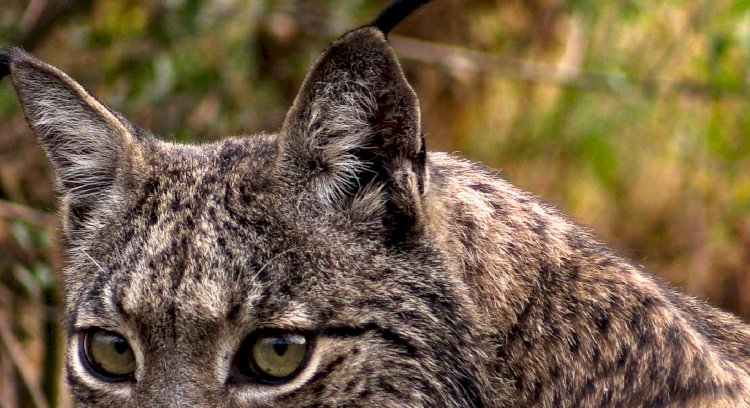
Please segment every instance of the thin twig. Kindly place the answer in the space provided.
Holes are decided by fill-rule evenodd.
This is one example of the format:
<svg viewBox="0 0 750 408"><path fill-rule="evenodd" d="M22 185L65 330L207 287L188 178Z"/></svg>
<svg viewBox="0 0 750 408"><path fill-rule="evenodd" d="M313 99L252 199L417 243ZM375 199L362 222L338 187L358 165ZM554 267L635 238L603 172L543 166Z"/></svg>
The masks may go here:
<svg viewBox="0 0 750 408"><path fill-rule="evenodd" d="M12 361L0 354L0 407L15 407L19 406L18 402L17 387L15 383L15 379L12 374L15 370Z"/></svg>
<svg viewBox="0 0 750 408"><path fill-rule="evenodd" d="M488 53L464 49L457 47L434 43L391 34L390 41L401 57L446 67L454 75L461 76L467 73L487 73L515 78L527 81L546 83L595 91L603 91L622 94L663 95L680 94L703 98L710 98L718 96L727 96L744 97L749 93L745 87L721 87L702 82L685 80L673 80L630 77L626 75L587 71L572 67L560 67Z"/></svg>
<svg viewBox="0 0 750 408"><path fill-rule="evenodd" d="M16 341L12 334L10 329L7 324L7 316L0 315L0 342L5 352L4 354L10 357L11 361L18 371L23 382L29 392L34 403L37 408L48 408L48 404L41 391L34 383L31 369L20 359L23 354L21 346Z"/></svg>
<svg viewBox="0 0 750 408"><path fill-rule="evenodd" d="M11 219L20 219L34 225L40 226L52 229L57 228L58 224L58 219L55 215L26 206L4 200L0 200L0 217Z"/></svg>
<svg viewBox="0 0 750 408"><path fill-rule="evenodd" d="M49 34L57 25L60 21L73 14L87 10L95 3L91 0L58 0L56 1L33 1L25 11L15 31L11 36L9 43L22 46L28 50L32 50L39 46L44 39L49 38Z"/></svg>
<svg viewBox="0 0 750 408"><path fill-rule="evenodd" d="M23 33L30 32L32 27L36 25L45 7L45 0L31 0L24 11L20 19L18 24L18 28L19 32Z"/></svg>

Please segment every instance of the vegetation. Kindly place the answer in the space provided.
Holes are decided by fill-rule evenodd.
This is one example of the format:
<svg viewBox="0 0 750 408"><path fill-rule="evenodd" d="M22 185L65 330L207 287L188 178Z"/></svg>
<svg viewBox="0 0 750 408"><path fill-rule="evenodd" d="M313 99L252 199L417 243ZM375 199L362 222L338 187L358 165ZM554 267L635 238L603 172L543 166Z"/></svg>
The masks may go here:
<svg viewBox="0 0 750 408"><path fill-rule="evenodd" d="M420 97L428 143L434 149L458 152L500 170L505 178L555 204L600 235L602 240L686 291L750 320L750 0L685 1L609 0L437 0L395 30L392 40ZM223 136L277 130L310 62L328 41L373 17L386 0L310 1L171 0L138 2L125 0L4 0L0 16L0 45L20 45L66 72L127 117L165 139L186 142L214 140ZM48 164L24 122L10 84L0 83L0 407L67 406L62 377L61 257L52 181Z"/></svg>

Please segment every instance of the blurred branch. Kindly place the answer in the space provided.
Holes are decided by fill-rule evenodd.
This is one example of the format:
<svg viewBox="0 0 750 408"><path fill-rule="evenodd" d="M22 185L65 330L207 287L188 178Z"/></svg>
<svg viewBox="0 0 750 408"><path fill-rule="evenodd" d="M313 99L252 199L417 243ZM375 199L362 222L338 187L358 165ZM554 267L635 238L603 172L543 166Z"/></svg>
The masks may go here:
<svg viewBox="0 0 750 408"><path fill-rule="evenodd" d="M14 45L19 45L29 50L35 49L49 34L54 28L58 22L75 13L86 9L93 5L93 0L54 0L50 1L42 0L31 0L20 19L17 27L10 39L10 43Z"/></svg>
<svg viewBox="0 0 750 408"><path fill-rule="evenodd" d="M10 327L6 324L9 320L7 316L2 315L0 319L0 345L4 351L4 355L9 356L13 364L16 368L25 386L29 392L36 408L46 408L49 406L40 389L35 384L33 380L32 370L21 357L23 354L22 349L13 336Z"/></svg>
<svg viewBox="0 0 750 408"><path fill-rule="evenodd" d="M50 228L56 228L58 225L58 218L52 214L38 210L19 204L0 199L0 217L11 219L20 219L34 225Z"/></svg>
<svg viewBox="0 0 750 408"><path fill-rule="evenodd" d="M593 91L602 91L622 94L665 95L679 94L702 98L712 98L718 96L728 96L743 97L747 95L749 90L742 87L721 87L702 82L682 80L678 81L647 78L634 78L624 75L587 71L569 67L559 67L451 46L428 42L391 34L390 41L401 57L444 67L457 77L462 77L467 74L488 73L528 81L547 83Z"/></svg>

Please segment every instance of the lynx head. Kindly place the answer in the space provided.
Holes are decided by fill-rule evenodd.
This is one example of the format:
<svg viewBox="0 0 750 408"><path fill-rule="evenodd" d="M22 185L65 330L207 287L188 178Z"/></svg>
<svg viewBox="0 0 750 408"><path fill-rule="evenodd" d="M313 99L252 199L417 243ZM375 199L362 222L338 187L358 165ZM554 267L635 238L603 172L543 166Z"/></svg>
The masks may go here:
<svg viewBox="0 0 750 408"><path fill-rule="evenodd" d="M329 46L313 65L279 133L231 138L212 144L189 146L160 141L111 110L62 72L15 48L0 50L0 75L9 74L29 125L53 164L59 189L68 262L64 274L67 301L68 379L78 406L164 407L169 406L481 406L488 400L487 349L464 284L446 264L435 243L428 210L428 170L417 99L383 33L393 24L392 14L375 25L351 31Z"/></svg>

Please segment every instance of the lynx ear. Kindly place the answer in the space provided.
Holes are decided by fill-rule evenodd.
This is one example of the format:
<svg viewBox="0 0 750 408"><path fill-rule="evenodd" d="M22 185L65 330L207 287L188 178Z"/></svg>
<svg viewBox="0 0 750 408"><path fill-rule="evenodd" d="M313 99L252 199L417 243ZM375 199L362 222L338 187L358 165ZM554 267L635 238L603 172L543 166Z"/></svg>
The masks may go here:
<svg viewBox="0 0 750 408"><path fill-rule="evenodd" d="M287 117L281 133L280 159L285 167L312 184L316 193L324 202L372 212L386 211L402 220L418 221L421 210L421 201L425 188L425 149L420 127L420 116L417 98L404 76L394 53L381 31L372 27L366 27L348 33L334 43L319 57L307 77Z"/></svg>
<svg viewBox="0 0 750 408"><path fill-rule="evenodd" d="M68 76L57 69L40 61L17 48L1 48L0 53L0 78L9 74L27 121L53 165L57 177L58 187L63 196L63 202L68 205L63 210L67 212L66 229L69 233L84 221L89 211L103 201L112 199L114 181L118 171L127 161L126 155L133 153L137 143L134 137L135 128L99 102Z"/></svg>

